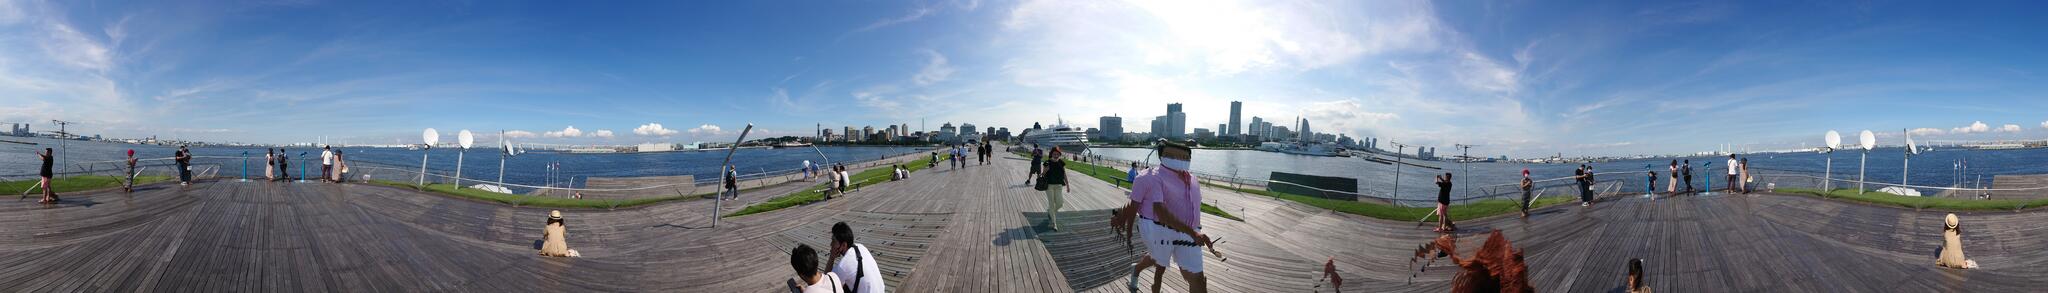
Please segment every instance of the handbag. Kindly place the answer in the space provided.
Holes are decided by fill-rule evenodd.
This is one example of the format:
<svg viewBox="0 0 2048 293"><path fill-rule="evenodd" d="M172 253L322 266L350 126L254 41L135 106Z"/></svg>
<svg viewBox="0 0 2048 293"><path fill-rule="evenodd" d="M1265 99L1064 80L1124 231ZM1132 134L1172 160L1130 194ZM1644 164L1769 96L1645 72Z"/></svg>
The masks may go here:
<svg viewBox="0 0 2048 293"><path fill-rule="evenodd" d="M1045 191L1050 187L1044 179L1045 176L1041 175L1035 184L1034 189L1038 191Z"/></svg>

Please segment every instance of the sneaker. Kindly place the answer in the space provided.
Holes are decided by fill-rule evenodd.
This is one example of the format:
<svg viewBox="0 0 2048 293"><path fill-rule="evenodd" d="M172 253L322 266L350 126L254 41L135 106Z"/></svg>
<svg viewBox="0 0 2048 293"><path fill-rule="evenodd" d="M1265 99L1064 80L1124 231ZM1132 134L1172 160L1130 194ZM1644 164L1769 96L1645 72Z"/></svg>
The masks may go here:
<svg viewBox="0 0 2048 293"><path fill-rule="evenodd" d="M1586 207L1590 206L1590 203L1582 203L1581 205L1582 207Z"/></svg>
<svg viewBox="0 0 2048 293"><path fill-rule="evenodd" d="M1135 293L1139 293L1139 278L1140 274L1134 273L1129 277L1128 287L1129 292ZM1131 266L1135 272L1137 269L1137 263L1132 263Z"/></svg>

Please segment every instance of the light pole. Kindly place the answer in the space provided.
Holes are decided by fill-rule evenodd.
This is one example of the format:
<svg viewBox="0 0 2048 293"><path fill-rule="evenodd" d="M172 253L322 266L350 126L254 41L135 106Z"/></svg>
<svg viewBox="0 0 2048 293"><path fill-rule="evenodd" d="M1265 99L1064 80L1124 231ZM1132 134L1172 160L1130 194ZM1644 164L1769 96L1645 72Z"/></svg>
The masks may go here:
<svg viewBox="0 0 2048 293"><path fill-rule="evenodd" d="M1394 203L1398 205L1398 201L1400 182L1400 178L1402 166L1402 154L1405 150L1406 145L1398 142L1389 142L1397 147L1397 151L1394 156L1396 157L1396 169L1394 172L1394 186L1392 196L1397 202Z"/></svg>
<svg viewBox="0 0 2048 293"><path fill-rule="evenodd" d="M1461 168L1462 170L1460 176L1469 179L1469 163L1474 159L1469 156L1469 149L1478 145L1473 145L1455 144L1454 146L1461 149ZM1464 185L1464 194L1470 197L1470 184L1459 183L1459 185Z"/></svg>
<svg viewBox="0 0 2048 293"><path fill-rule="evenodd" d="M1860 133L1859 137L1859 141L1864 152L1861 157L1861 161L1859 164L1858 194L1864 193L1865 172L1867 164L1867 158L1869 151L1873 149L1876 142L1874 135L1871 131L1865 130Z"/></svg>
<svg viewBox="0 0 2048 293"><path fill-rule="evenodd" d="M733 145L728 148L728 152L721 169L722 174L726 168L732 168L731 162L733 155L750 132L754 124L748 123ZM714 221L712 227L716 227L721 217L723 199L717 197L722 197L724 193L714 195L714 211L711 215ZM720 188L725 189L721 179ZM723 192L730 192L729 189ZM724 177L724 174L719 175Z"/></svg>
<svg viewBox="0 0 2048 293"><path fill-rule="evenodd" d="M466 154L466 151L472 147L474 141L473 137L473 133L465 129L458 132L458 143L462 150L458 152L458 162L455 177L455 189L461 189L462 185L461 178L462 174L463 160Z"/></svg>
<svg viewBox="0 0 2048 293"><path fill-rule="evenodd" d="M75 122L56 120L51 120L52 123L58 125L60 129L57 134L60 144L57 155L53 156L53 165L63 166L63 155L68 154L66 151L68 144L68 139L64 137L69 135L67 129L68 125Z"/></svg>
<svg viewBox="0 0 2048 293"><path fill-rule="evenodd" d="M1910 130L1905 130L1906 150L1904 153L1902 168L1901 185L1910 185L1909 175L1910 177L1910 158L1919 152L1917 145L1912 139L1910 135Z"/></svg>
<svg viewBox="0 0 2048 293"><path fill-rule="evenodd" d="M1831 192L1832 181L1831 177L1832 173L1832 152L1840 147L1840 136L1838 132L1831 130L1824 135L1824 142L1827 146L1820 151L1828 155L1826 159L1826 166L1824 169L1824 179L1822 189L1823 196Z"/></svg>
<svg viewBox="0 0 2048 293"><path fill-rule="evenodd" d="M438 133L435 129L429 128L424 130L422 136L424 144L422 156L422 166L419 174L418 185L421 189L424 189L425 180L427 176L427 161L431 148L437 143L439 138Z"/></svg>
<svg viewBox="0 0 2048 293"><path fill-rule="evenodd" d="M498 180L497 179L498 184L501 188L505 186L504 176L505 172L506 160L508 157L516 155L516 151L504 136L504 132L502 129L499 137L501 140L500 144L502 149L501 156L501 161ZM504 189L508 191L510 189Z"/></svg>

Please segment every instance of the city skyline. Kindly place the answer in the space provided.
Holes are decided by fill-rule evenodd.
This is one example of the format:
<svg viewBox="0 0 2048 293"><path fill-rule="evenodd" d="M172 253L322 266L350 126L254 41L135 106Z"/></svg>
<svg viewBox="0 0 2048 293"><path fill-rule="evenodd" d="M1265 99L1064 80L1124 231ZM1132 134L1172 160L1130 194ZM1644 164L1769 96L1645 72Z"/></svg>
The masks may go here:
<svg viewBox="0 0 2048 293"><path fill-rule="evenodd" d="M2029 2L1950 5L1931 3L1626 2L1540 5L1409 1L1339 2L1129 2L997 1L750 3L611 3L602 6L519 2L468 4L321 2L317 1L85 4L41 1L0 1L0 46L0 123L30 123L38 132L54 129L47 120L75 121L71 132L121 138L161 137L225 142L294 143L319 139L379 144L416 141L420 129L473 130L495 141L496 131L532 143L629 145L644 142L714 142L731 139L744 124L756 124L755 137L811 136L816 128L901 126L927 132L946 122L1015 128L1062 119L1079 128L1098 128L1101 116L1122 116L1124 131L1145 130L1163 104L1184 104L1177 134L1221 124L1212 135L1252 132L1250 121L1311 120L1315 132L1431 146L1487 145L1473 152L1515 156L1665 154L1710 151L1729 145L1761 151L1816 146L1825 131L1880 133L1880 144L1895 144L1906 130L1923 142L2048 138L2048 109L2039 53L2048 37L2028 30L2044 23L2029 14L2048 5Z"/></svg>

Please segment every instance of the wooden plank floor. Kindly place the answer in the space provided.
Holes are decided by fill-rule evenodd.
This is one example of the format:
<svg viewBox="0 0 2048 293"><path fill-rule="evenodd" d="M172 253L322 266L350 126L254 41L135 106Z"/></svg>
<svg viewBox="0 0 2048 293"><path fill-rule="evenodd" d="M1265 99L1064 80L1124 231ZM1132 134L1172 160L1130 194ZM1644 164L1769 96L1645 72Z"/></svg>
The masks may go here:
<svg viewBox="0 0 2048 293"><path fill-rule="evenodd" d="M1059 292L1124 290L1127 265L1143 249L1127 250L1103 228L1102 211L1123 205L1124 191L1077 174L1062 213L1062 233L1040 228L1047 204L1043 194L1023 184L1025 161L1007 155L986 165L921 171L908 180L869 186L838 199L725 221L711 228L712 201L700 200L612 210L566 210L571 245L585 258L546 258L533 255L546 209L498 205L372 185L216 181L187 186L147 185L134 193L90 192L67 194L65 203L53 206L0 199L0 279L0 292L138 291L265 292L458 291L525 292L597 291L777 292L791 276L787 252L799 242L826 249L828 226L841 220L856 227L859 241L872 248L893 292ZM1942 214L1845 203L1788 195L1721 195L1647 199L1621 196L1590 208L1563 206L1541 209L1531 218L1500 217L1461 223L1461 244L1477 248L1485 231L1501 230L1526 253L1533 284L1547 291L1608 291L1621 285L1623 261L1632 257L1648 259L1650 285L1666 291L2030 291L2048 282L2048 211L1963 213L1967 253L1985 268L1961 272L1932 266ZM1406 262L1414 247L1437 235L1412 223L1358 217L1252 195L1205 188L1205 200L1248 220L1241 223L1204 214L1205 231L1221 239L1228 262L1206 255L1211 289L1220 292L1333 291L1319 281L1322 260L1335 258L1348 292L1445 292L1453 269L1442 261L1417 275ZM799 182L756 189L724 207L726 212L815 184ZM1186 280L1171 272L1162 280L1168 292L1185 292Z"/></svg>

